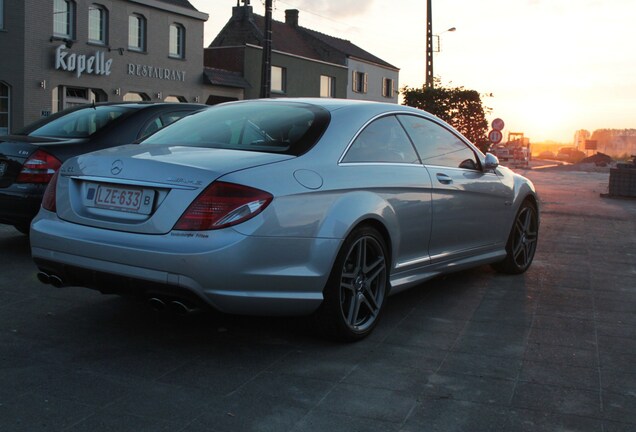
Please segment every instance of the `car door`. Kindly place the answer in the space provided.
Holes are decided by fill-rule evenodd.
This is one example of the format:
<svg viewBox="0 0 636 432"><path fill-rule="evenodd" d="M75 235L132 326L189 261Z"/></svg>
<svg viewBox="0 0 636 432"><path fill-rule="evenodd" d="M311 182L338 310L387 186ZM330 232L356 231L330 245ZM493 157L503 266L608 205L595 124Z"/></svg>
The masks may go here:
<svg viewBox="0 0 636 432"><path fill-rule="evenodd" d="M431 180L403 128L393 114L375 119L362 129L339 164L346 167L349 176L347 187L370 190L379 195L390 204L396 218L398 227L390 235L398 236L393 253L395 266L398 271L407 271L428 263L430 259L428 249L431 221Z"/></svg>
<svg viewBox="0 0 636 432"><path fill-rule="evenodd" d="M432 180L432 228L429 247L432 262L451 261L486 252L501 243L500 233L510 211L513 191L510 187L503 184L496 173L483 171L475 150L456 134L444 126L429 119L413 115L400 115L399 118L413 142Z"/></svg>

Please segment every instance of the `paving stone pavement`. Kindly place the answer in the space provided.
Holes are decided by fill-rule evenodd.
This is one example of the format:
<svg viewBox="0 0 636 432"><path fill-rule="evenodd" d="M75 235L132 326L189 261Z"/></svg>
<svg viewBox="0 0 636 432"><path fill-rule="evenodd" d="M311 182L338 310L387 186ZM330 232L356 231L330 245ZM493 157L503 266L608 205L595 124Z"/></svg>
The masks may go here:
<svg viewBox="0 0 636 432"><path fill-rule="evenodd" d="M10 227L0 226L0 431L291 431L419 431L636 431L636 200L602 198L599 194L607 192L608 174L546 169L523 172L536 183L542 202L540 238L535 262L528 272L520 276L501 276L486 266L440 278L390 298L384 319L371 337L356 344L334 344L311 335L303 319L236 317L213 314L183 318L156 314L142 305L78 288L54 289L39 283L30 256L28 239Z"/></svg>

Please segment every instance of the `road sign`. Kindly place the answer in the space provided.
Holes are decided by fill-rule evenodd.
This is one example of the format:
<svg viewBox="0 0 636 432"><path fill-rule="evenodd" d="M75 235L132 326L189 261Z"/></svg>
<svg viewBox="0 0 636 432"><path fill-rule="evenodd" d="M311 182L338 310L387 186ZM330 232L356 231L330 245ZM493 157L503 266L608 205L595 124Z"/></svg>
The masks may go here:
<svg viewBox="0 0 636 432"><path fill-rule="evenodd" d="M492 144L496 144L500 143L503 137L502 131L498 130L494 130L494 129L489 132L488 137Z"/></svg>
<svg viewBox="0 0 636 432"><path fill-rule="evenodd" d="M585 140L585 150L597 150L598 142L597 140Z"/></svg>
<svg viewBox="0 0 636 432"><path fill-rule="evenodd" d="M492 123L492 128L495 130L499 131L503 130L504 126L505 125L503 120L500 118L496 118Z"/></svg>

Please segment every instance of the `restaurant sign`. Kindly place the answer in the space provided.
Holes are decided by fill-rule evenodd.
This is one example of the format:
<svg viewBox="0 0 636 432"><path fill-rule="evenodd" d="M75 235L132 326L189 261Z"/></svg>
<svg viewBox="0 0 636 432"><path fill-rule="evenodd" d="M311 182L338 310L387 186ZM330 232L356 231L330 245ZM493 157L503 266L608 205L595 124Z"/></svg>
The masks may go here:
<svg viewBox="0 0 636 432"><path fill-rule="evenodd" d="M113 59L106 59L104 52L96 51L94 55L78 54L69 51L63 43L56 49L55 64L55 69L72 72L79 78L84 73L98 75L103 75L107 76L111 74Z"/></svg>

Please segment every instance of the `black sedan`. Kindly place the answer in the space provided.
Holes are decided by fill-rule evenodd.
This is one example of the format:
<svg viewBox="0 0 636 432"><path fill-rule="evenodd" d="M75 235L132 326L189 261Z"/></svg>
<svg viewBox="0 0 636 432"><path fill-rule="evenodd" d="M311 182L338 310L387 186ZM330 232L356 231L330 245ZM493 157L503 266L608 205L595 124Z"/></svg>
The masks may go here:
<svg viewBox="0 0 636 432"><path fill-rule="evenodd" d="M138 141L173 122L191 113L205 108L205 105L172 103L105 103L70 108L35 122L16 134L0 137L0 223L12 225L21 232L28 233L30 223L38 211L46 185L62 163L71 157L93 151Z"/></svg>

